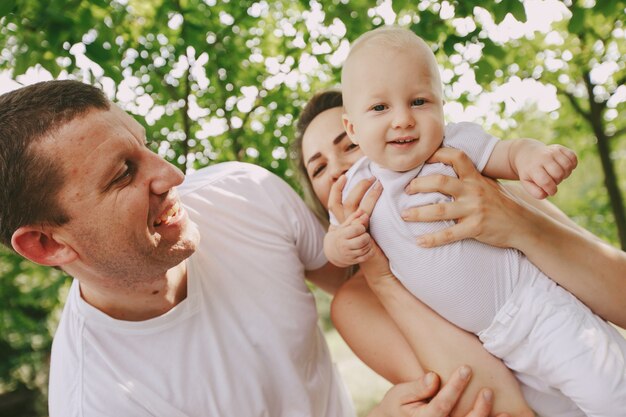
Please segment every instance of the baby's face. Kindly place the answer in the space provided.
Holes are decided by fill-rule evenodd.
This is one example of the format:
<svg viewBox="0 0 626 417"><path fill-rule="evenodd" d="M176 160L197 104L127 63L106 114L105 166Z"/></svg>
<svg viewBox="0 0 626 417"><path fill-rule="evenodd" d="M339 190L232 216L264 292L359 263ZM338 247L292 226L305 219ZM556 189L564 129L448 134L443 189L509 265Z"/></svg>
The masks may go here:
<svg viewBox="0 0 626 417"><path fill-rule="evenodd" d="M440 79L434 58L419 48L410 48L382 47L378 45L364 45L351 56L345 67L342 79L343 97L345 109L344 125L350 137L372 161L388 169L401 172L412 169L422 164L438 149L442 142L444 131L443 104Z"/></svg>

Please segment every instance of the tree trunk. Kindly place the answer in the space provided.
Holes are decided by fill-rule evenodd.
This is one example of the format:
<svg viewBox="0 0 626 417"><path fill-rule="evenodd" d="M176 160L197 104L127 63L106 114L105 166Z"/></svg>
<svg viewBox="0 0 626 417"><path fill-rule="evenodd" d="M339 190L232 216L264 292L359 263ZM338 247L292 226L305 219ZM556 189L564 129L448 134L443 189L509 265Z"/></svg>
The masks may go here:
<svg viewBox="0 0 626 417"><path fill-rule="evenodd" d="M604 134L596 135L597 141L597 147L601 162L602 167L604 174L604 182L608 192L610 201L614 216L618 234L622 250L626 250L626 218L622 196L619 187L613 163L610 157L610 148L607 137Z"/></svg>
<svg viewBox="0 0 626 417"><path fill-rule="evenodd" d="M25 387L20 385L16 390L7 392L0 394L0 415L9 417L36 417L37 415L35 404L37 397L41 394L36 391L31 390Z"/></svg>
<svg viewBox="0 0 626 417"><path fill-rule="evenodd" d="M604 175L604 182L607 189L622 250L626 250L626 213L624 209L624 205L613 163L610 156L610 149L609 138L605 133L603 113L605 103L600 103L595 100L594 91L594 86L591 80L589 72L585 70L583 77L588 94L589 106L589 120L597 141L597 146Z"/></svg>

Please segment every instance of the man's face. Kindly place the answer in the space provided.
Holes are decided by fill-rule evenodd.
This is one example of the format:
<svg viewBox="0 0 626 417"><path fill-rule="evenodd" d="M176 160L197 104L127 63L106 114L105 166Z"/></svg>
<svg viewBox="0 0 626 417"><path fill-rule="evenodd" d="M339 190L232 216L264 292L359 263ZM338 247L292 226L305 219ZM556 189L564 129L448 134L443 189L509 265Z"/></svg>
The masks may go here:
<svg viewBox="0 0 626 417"><path fill-rule="evenodd" d="M145 130L131 117L113 104L109 111L93 110L65 125L41 142L37 150L60 162L66 181L57 198L71 219L67 224L53 229L53 238L71 247L79 255L77 260L63 267L72 275L85 279L97 280L102 284L117 287L128 287L155 279L190 256L196 248L199 236L196 226L188 218L179 200L174 187L180 184L184 177L181 172L145 147Z"/></svg>

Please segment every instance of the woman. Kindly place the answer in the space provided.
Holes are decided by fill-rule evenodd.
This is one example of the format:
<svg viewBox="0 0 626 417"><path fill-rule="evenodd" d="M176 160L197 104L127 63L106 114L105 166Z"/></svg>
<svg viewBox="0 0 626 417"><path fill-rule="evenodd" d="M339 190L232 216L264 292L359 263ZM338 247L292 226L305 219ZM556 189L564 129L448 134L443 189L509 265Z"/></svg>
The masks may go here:
<svg viewBox="0 0 626 417"><path fill-rule="evenodd" d="M426 244L436 245L471 237L492 245L515 247L523 252L557 282L576 295L602 317L622 326L626 325L626 316L622 301L626 293L626 281L620 271L626 270L626 254L604 243L575 224L550 204L524 196L520 189L511 188L519 198L514 198L493 182L482 177L468 160L448 151L437 155L441 162L452 163L461 179L427 177L414 180L409 188L411 193L437 190L455 197L454 203L412 209L408 221L426 221L459 219L456 225L444 232L424 237ZM413 379L424 372L415 354L430 368L445 376L462 362L472 365L475 373L465 398L457 409L464 409L480 386L492 386L496 392L494 410L512 412L515 416L529 413L513 377L503 365L484 351L475 337L459 330L435 314L404 290L379 257L363 266L369 287L359 272L343 286L333 303L333 319L339 331L349 344L356 347L355 353L377 372L394 383ZM331 188L340 175L362 156L358 148L344 134L341 119L341 94L335 90L313 96L300 117L295 145L306 200L322 220L327 219L326 210L329 200L341 208L340 190ZM340 220L349 216L355 209L369 184L364 184L361 190L343 205L342 213L335 213ZM397 367L385 358L402 358L403 367ZM488 382L498 380L497 388Z"/></svg>

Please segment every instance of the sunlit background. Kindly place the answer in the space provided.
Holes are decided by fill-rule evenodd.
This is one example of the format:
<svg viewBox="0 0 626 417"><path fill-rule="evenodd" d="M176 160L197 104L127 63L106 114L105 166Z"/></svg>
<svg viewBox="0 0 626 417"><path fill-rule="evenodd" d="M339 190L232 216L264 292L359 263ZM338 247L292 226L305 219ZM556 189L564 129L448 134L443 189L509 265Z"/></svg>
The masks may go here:
<svg viewBox="0 0 626 417"><path fill-rule="evenodd" d="M87 0L17 0L0 2L0 94L42 80L74 78L102 87L109 97L145 123L153 150L188 172L216 163L234 159L263 165L300 190L289 161L295 121L306 100L317 90L338 86L339 70L349 50L350 41L375 26L392 23L410 28L431 44L439 62L445 91L447 121L475 121L500 138L533 137L548 143L561 143L577 151L581 164L552 201L583 226L618 247L626 248L626 220L622 196L626 183L626 124L622 115L626 98L625 1L486 0L480 1L345 1ZM0 254L0 355L0 416L46 416L45 399L49 348L69 279L56 271L42 269L2 250ZM328 297L315 290L322 323L339 367L349 385L361 416L380 398L389 385L364 367L347 349L328 321Z"/></svg>

